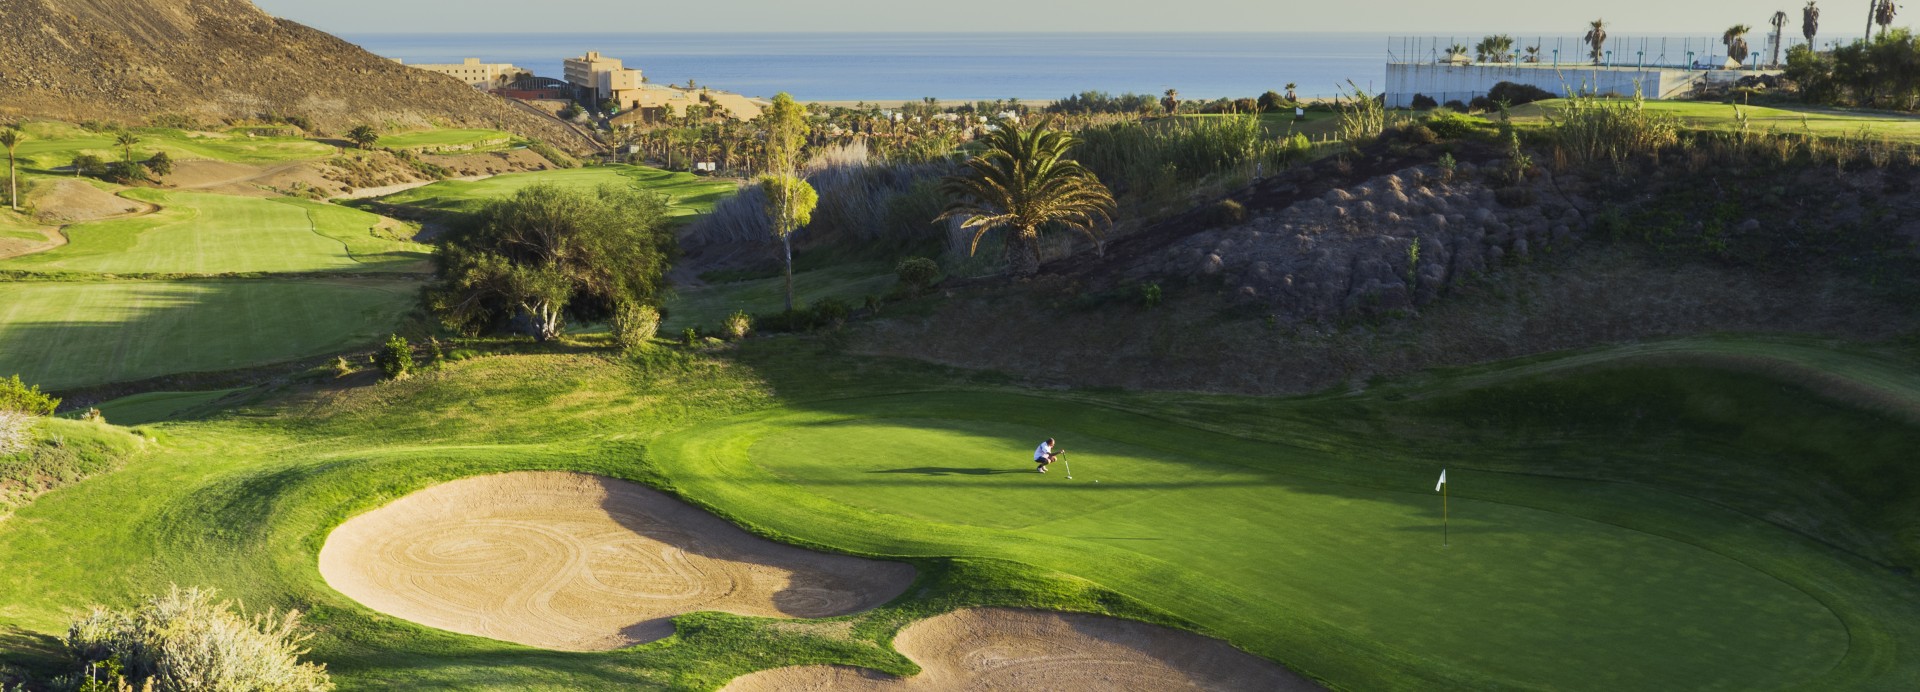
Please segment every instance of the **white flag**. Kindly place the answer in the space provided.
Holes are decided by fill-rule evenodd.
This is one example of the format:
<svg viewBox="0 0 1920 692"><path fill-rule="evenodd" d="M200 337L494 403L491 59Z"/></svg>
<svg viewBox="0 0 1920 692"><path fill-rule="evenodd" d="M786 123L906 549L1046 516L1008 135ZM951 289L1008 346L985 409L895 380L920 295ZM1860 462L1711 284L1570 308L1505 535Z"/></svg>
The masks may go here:
<svg viewBox="0 0 1920 692"><path fill-rule="evenodd" d="M1435 489L1436 492L1440 491L1447 481L1446 471L1444 468L1440 475L1437 483Z"/></svg>

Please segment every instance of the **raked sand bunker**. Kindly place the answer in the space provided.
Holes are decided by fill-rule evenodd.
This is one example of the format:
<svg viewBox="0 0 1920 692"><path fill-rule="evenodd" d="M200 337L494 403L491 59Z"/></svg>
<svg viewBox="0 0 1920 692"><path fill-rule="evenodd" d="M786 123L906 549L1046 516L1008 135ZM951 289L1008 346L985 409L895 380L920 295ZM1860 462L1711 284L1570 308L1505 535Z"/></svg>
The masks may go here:
<svg viewBox="0 0 1920 692"><path fill-rule="evenodd" d="M379 612L442 629L551 649L606 650L662 638L672 633L671 616L711 609L751 616L824 617L872 608L903 592L916 574L910 565L813 552L755 537L713 515L636 484L590 475L555 472L519 472L463 479L425 489L344 522L328 538L320 553L320 573L333 588Z"/></svg>
<svg viewBox="0 0 1920 692"><path fill-rule="evenodd" d="M1264 692L1305 692L1324 688L1282 667L1233 648L1225 642L1182 631L1125 620L1092 615L995 608L959 610L910 625L895 638L894 647L924 668L919 675L903 679L846 666L801 666L768 670L736 678L723 692L764 692L810 690L853 692L895 692L984 690L1047 690L1051 692L1110 692L1178 690L1258 690Z"/></svg>

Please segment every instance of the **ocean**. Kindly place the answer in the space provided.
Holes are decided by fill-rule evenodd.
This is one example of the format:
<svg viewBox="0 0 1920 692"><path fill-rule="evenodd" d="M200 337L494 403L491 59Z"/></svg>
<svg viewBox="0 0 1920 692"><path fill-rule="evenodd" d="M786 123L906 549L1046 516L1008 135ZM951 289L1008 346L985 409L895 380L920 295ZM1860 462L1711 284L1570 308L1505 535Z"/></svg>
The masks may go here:
<svg viewBox="0 0 1920 692"><path fill-rule="evenodd" d="M593 49L641 70L652 82L684 84L687 80L756 97L785 91L804 101L893 101L932 97L947 101L1006 99L1052 100L1089 90L1157 94L1177 88L1183 99L1250 97L1297 82L1301 96L1334 96L1349 78L1373 91L1383 87L1390 39L1384 34L1336 33L1103 34L946 34L824 34L714 33L582 34L362 34L343 36L376 54L413 63L457 62L466 57L517 64L543 76L561 77L561 61Z"/></svg>

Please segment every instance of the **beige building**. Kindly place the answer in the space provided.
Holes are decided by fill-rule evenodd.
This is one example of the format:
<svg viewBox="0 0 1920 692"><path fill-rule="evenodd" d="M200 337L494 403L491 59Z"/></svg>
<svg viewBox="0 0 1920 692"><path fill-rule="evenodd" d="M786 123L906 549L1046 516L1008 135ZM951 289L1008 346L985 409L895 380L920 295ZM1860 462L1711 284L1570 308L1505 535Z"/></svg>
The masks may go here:
<svg viewBox="0 0 1920 692"><path fill-rule="evenodd" d="M615 125L630 125L657 120L663 116L682 117L689 107L700 106L710 108L713 115L729 117L741 121L748 121L758 117L768 104L762 101L737 94L701 88L689 90L682 87L644 84L639 89L617 91L613 96L623 112L612 120Z"/></svg>
<svg viewBox="0 0 1920 692"><path fill-rule="evenodd" d="M508 83L522 75L532 74L527 70L505 63L481 63L478 58L467 58L460 64L417 64L412 67L438 73L450 75L476 88L484 89L498 87Z"/></svg>
<svg viewBox="0 0 1920 692"><path fill-rule="evenodd" d="M619 91L639 88L646 82L640 70L624 68L621 59L605 57L596 51L590 51L581 57L566 59L563 64L564 80L579 87L593 90L597 98L611 98Z"/></svg>

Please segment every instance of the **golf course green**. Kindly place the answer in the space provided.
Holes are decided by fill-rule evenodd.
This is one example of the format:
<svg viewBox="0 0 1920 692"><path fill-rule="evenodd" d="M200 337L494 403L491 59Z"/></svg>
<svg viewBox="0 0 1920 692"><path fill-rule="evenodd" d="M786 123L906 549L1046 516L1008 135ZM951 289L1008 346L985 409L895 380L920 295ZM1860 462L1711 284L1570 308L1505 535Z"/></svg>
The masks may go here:
<svg viewBox="0 0 1920 692"><path fill-rule="evenodd" d="M65 228L70 243L54 249L0 261L0 269L102 273L171 273L204 274L270 272L422 271L429 250L426 245L376 236L374 230L383 220L377 215L346 207L290 198L273 199L178 191L130 190L123 195L159 207L153 214L76 224Z"/></svg>
<svg viewBox="0 0 1920 692"><path fill-rule="evenodd" d="M732 182L697 177L689 173L668 171L647 167L618 164L580 168L504 174L478 180L447 180L382 197L378 202L442 212L470 212L489 200L506 197L528 187L544 184L573 188L591 189L604 185L625 185L666 195L672 208L671 216L689 216L710 211L718 201L733 194L737 188Z"/></svg>
<svg viewBox="0 0 1920 692"><path fill-rule="evenodd" d="M1916 564L1908 456L1920 432L1900 411L1920 400L1911 378L1881 376L1896 362L1809 343L1733 339L1676 341L1504 363L1380 384L1365 393L1282 399L1180 394L1029 390L920 364L834 355L792 339L762 339L716 353L658 345L634 356L617 356L590 339L542 346L505 344L406 381L228 398L239 408L151 425L158 442L122 469L43 495L0 528L0 640L22 643L0 663L40 667L74 610L179 583L213 587L254 607L299 607L309 614L312 654L344 688L607 689L639 685L710 690L747 671L828 662L909 675L915 668L886 645L899 627L954 607L1011 606L1114 614L1200 630L1342 689L1910 689L1920 662L1900 653L1920 643L1920 587L1894 566ZM341 521L442 481L513 470L567 470L657 486L766 536L817 549L912 562L922 576L903 597L872 611L815 622L694 613L677 617L674 638L606 653L551 652L428 628L374 612L328 588L316 569L319 546ZM1035 474L1030 450L1044 436L1058 437L1072 466ZM1450 470L1449 545L1443 547L1436 476Z"/></svg>

